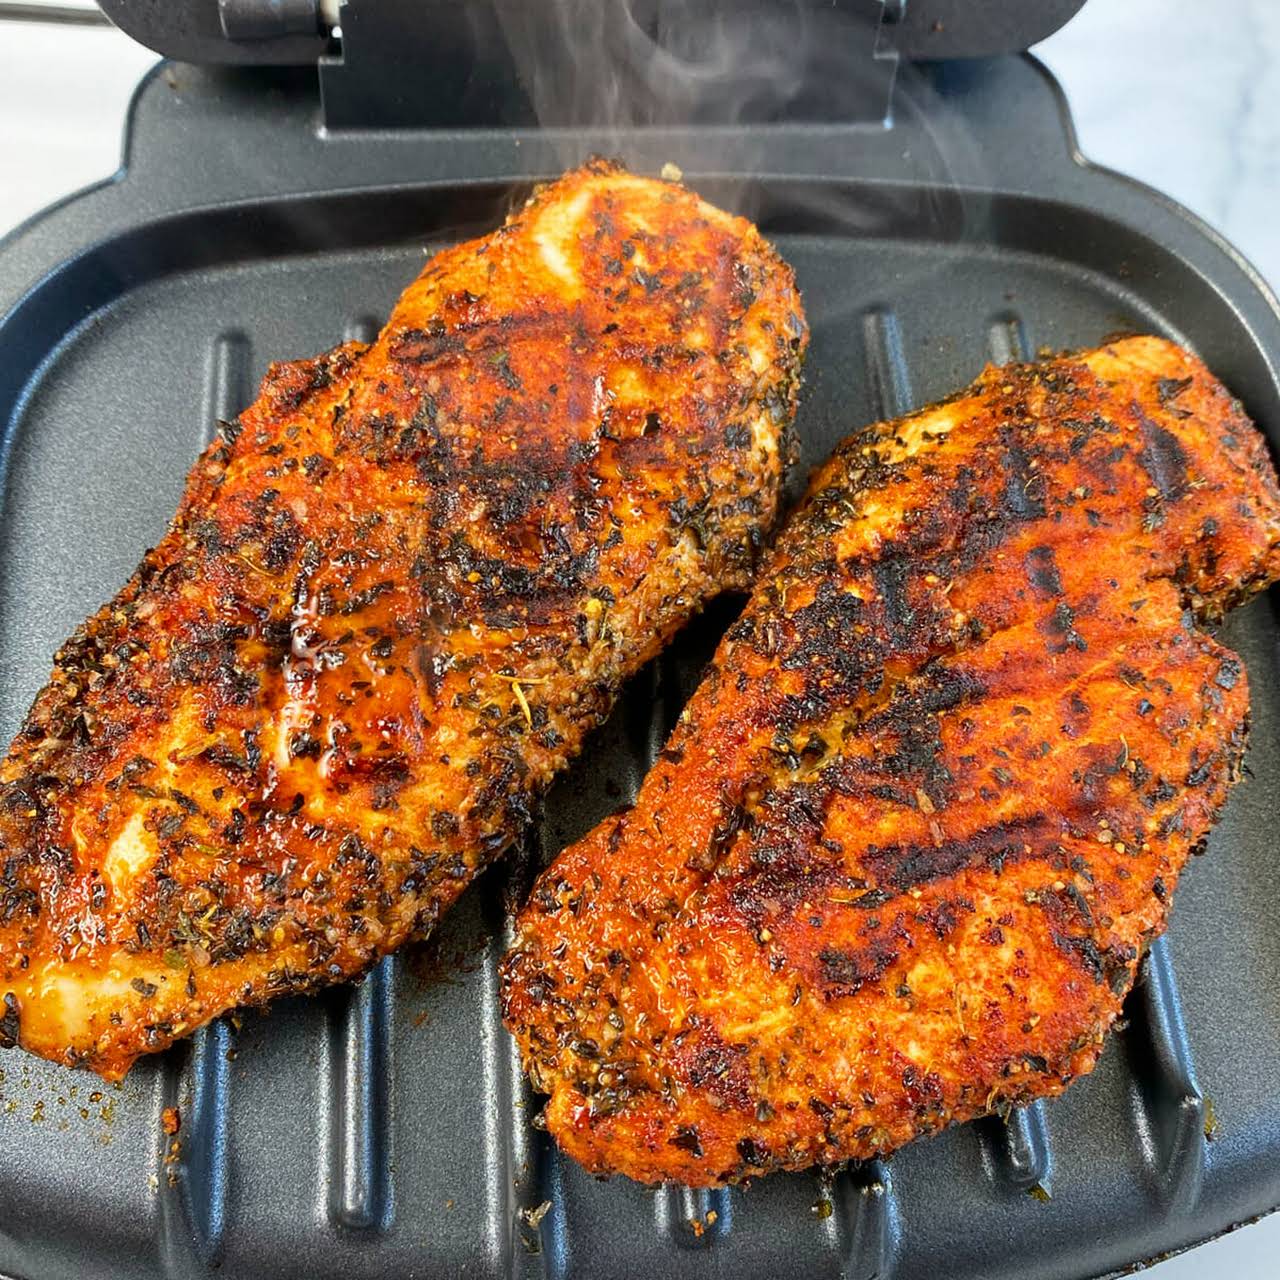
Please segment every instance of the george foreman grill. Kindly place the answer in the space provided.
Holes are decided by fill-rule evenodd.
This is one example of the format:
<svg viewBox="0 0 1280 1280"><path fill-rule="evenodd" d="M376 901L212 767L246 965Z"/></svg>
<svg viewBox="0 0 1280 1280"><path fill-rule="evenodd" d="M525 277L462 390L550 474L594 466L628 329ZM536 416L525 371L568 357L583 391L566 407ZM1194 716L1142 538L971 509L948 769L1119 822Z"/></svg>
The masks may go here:
<svg viewBox="0 0 1280 1280"><path fill-rule="evenodd" d="M348 337L371 335L428 250L492 226L533 183L600 151L649 173L674 163L703 195L754 217L796 268L814 330L790 494L847 431L959 389L983 366L1135 329L1165 334L1197 351L1280 446L1280 307L1233 248L1167 198L1083 161L1057 84L1024 50L1080 8L1076 0L265 0L102 0L111 18L167 57L137 89L118 176L41 214L0 243L0 731L12 736L61 639L125 579L173 513L185 472L217 422L248 404L269 359L309 356ZM1157 943L1097 1070L1059 1100L958 1129L834 1176L777 1176L728 1192L595 1181L553 1150L499 1019L495 972L512 910L542 862L632 795L737 604L721 601L638 679L577 764L555 786L521 851L474 886L432 939L380 964L362 984L218 1022L113 1086L16 1053L0 1054L0 1272L14 1280L305 1277L846 1277L850 1280L1067 1280L1115 1273L1213 1236L1280 1205L1280 886L1273 868L1273 817L1280 794L1280 634L1274 593L1230 617L1224 639L1247 659L1254 690L1250 773L1180 890L1168 938Z"/></svg>

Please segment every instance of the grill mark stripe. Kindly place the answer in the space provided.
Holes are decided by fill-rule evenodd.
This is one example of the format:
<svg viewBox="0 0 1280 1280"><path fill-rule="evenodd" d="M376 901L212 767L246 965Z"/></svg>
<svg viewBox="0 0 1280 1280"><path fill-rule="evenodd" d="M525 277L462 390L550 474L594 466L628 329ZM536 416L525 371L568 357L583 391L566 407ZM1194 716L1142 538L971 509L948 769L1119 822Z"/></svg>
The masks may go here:
<svg viewBox="0 0 1280 1280"><path fill-rule="evenodd" d="M1179 441L1165 428L1154 422L1143 413L1139 412L1138 419L1145 443L1143 449L1137 453L1138 460L1162 499L1166 501L1176 499L1186 491L1187 479L1187 456Z"/></svg>
<svg viewBox="0 0 1280 1280"><path fill-rule="evenodd" d="M908 598L908 586L910 579L910 572L906 561L901 557L890 555L874 564L872 574L884 610L886 626L891 637L896 636L907 638L911 635L915 615Z"/></svg>
<svg viewBox="0 0 1280 1280"><path fill-rule="evenodd" d="M1001 455L1002 465L1006 478L1003 494L1005 508L1015 519L1027 521L1043 519L1045 515L1044 503L1036 492L1044 482L1030 466L1030 459L1024 448L1009 433Z"/></svg>
<svg viewBox="0 0 1280 1280"><path fill-rule="evenodd" d="M1034 850L1037 840L1048 838L1048 824L1043 814L1034 814L1014 821L994 824L976 831L964 839L947 840L937 845L896 845L867 851L866 859L879 884L901 894L938 879L946 878L997 855L1001 856L1002 864L1022 857L1022 846L1029 844Z"/></svg>

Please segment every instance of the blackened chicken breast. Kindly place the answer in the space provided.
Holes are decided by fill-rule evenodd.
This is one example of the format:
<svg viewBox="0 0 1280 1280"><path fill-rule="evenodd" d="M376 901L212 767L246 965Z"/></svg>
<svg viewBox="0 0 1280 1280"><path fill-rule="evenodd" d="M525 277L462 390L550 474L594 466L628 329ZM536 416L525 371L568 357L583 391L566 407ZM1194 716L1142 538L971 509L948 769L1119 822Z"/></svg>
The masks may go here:
<svg viewBox="0 0 1280 1280"><path fill-rule="evenodd" d="M1162 339L1136 338L1043 363L987 370L971 388L944 403L850 437L820 471L630 811L610 819L558 858L535 884L504 971L505 1013L559 1144L594 1172L705 1185L883 1153L948 1124L1059 1092L1092 1068L1148 943L1162 931L1186 857L1203 841L1240 771L1249 708L1242 662L1199 628L1280 574L1280 493L1260 434L1199 360Z"/></svg>
<svg viewBox="0 0 1280 1280"><path fill-rule="evenodd" d="M778 498L783 436L792 416L806 329L792 274L750 224L710 206L686 189L597 161L546 187L493 234L439 253L406 291L376 341L270 369L259 398L198 460L171 528L119 594L69 638L0 771L0 1042L118 1078L133 1061L232 1007L347 979L433 922L522 829L533 798L609 709L620 685L714 592L745 585Z"/></svg>

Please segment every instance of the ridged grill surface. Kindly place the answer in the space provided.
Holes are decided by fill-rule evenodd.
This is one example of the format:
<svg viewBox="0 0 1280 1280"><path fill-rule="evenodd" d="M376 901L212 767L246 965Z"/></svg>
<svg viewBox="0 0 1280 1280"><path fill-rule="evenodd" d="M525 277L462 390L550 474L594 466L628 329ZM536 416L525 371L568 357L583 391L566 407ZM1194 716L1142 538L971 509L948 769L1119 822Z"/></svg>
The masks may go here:
<svg viewBox="0 0 1280 1280"><path fill-rule="evenodd" d="M1248 895L1268 897L1260 816L1277 787L1274 621L1264 601L1232 621L1226 638L1246 654L1255 690L1253 776L1181 892L1172 941L1157 943L1098 1071L1058 1101L979 1123L834 1176L771 1177L750 1188L707 1192L598 1182L561 1157L535 1122L538 1108L499 1020L496 966L509 935L510 912L546 859L634 794L737 604L720 601L630 686L615 715L546 798L541 819L513 857L474 886L431 942L380 964L362 984L215 1024L89 1104L98 1082L11 1054L0 1060L0 1271L26 1277L81 1276L86 1245L103 1277L549 1276L837 1276L907 1280L926 1277L1085 1275L1201 1201L1218 1157L1206 1143L1207 1106L1191 1048L1214 1007L1213 934ZM422 259L417 247L218 266L129 290L70 338L39 378L7 438L9 479L0 531L0 730L13 732L60 639L123 580L169 516L195 450L248 400L269 359L307 355L346 337L367 339ZM799 431L804 455L790 488L850 430L960 388L982 367L1140 327L1183 336L1126 284L993 244L790 234L778 240L800 276L815 334ZM1255 1077L1280 1055L1274 1009L1242 1064L1218 1050L1204 1079L1223 1124L1247 1124L1270 1106ZM1006 1246L1002 1265L956 1240L956 1222L974 1219ZM1200 960L1194 1010L1179 998L1183 938ZM180 1108L178 1145L159 1126L164 1106ZM76 1224L63 1244L52 1238L59 1218ZM1239 1000L1228 973L1219 998Z"/></svg>

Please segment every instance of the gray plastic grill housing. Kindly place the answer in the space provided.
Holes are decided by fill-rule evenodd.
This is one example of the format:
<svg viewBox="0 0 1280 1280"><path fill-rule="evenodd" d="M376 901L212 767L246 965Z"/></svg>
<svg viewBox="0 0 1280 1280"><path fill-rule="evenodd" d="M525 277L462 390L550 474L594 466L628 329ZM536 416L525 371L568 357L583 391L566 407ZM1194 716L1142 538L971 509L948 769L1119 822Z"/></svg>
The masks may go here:
<svg viewBox="0 0 1280 1280"><path fill-rule="evenodd" d="M1167 943L1158 944L1097 1071L1055 1102L950 1132L822 1183L816 1176L771 1177L749 1188L707 1194L596 1181L559 1156L531 1121L537 1109L499 1022L495 973L511 911L541 863L632 794L736 605L718 603L630 687L616 713L549 795L520 853L471 889L431 943L383 963L362 985L215 1025L112 1087L11 1052L0 1059L0 1272L27 1280L64 1278L494 1276L816 1276L1036 1280L1101 1274L1197 1241L1280 1204L1280 897L1272 833L1280 780L1280 682L1274 601L1267 597L1230 617L1223 638L1246 657L1253 694L1252 772L1180 888ZM133 107L124 177L51 210L0 244L0 733L15 730L61 639L126 578L173 511L185 472L215 422L246 404L269 359L306 356L375 326L432 248L493 225L528 183L602 150L652 173L671 160L704 195L755 216L796 269L814 329L791 493L840 438L859 425L954 391L989 361L1092 343L1120 329L1156 330L1194 347L1236 392L1273 442L1280 441L1280 322L1273 297L1228 246L1156 194L1078 163L1057 86L1030 58L900 74L892 125L612 131L462 130L332 135L319 128L314 73L223 74L165 65L145 83ZM174 1103L182 1109L181 1147L172 1152L159 1115Z"/></svg>

